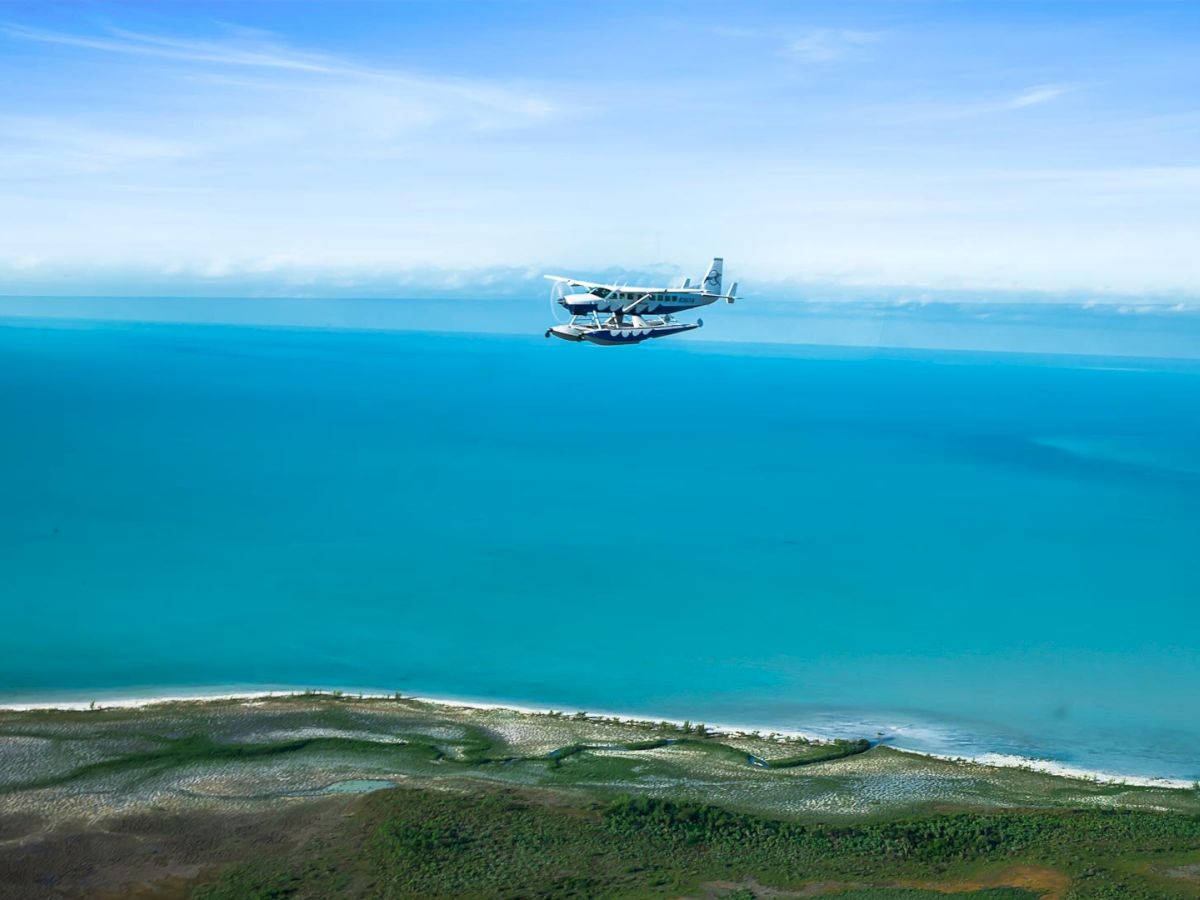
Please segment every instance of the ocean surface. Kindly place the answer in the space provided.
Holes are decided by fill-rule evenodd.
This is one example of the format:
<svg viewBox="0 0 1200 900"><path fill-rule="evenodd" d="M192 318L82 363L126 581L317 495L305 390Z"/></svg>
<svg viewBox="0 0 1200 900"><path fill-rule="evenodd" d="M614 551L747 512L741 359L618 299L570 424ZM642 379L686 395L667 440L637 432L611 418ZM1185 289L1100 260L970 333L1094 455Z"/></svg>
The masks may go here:
<svg viewBox="0 0 1200 900"><path fill-rule="evenodd" d="M961 755L1001 752L1112 773L1200 780L1200 366L1195 361L669 342L608 350L524 336L17 320L0 320L0 702L282 687L390 691L863 736L914 749Z"/></svg>

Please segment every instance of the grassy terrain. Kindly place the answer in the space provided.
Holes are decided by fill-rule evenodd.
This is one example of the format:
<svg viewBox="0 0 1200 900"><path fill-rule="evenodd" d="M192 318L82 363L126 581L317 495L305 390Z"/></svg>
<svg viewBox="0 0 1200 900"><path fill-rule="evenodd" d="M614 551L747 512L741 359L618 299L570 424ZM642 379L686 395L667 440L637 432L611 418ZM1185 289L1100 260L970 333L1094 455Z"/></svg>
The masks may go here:
<svg viewBox="0 0 1200 900"><path fill-rule="evenodd" d="M175 702L136 709L0 712L0 880L14 897L96 896L153 884L153 897L217 897L428 896L767 896L768 888L822 896L915 898L955 891L990 900L1038 897L1200 897L1200 791L1126 786L917 756L858 741L817 742L757 733L715 733L702 726L448 707L413 700L298 695L266 699Z"/></svg>
<svg viewBox="0 0 1200 900"><path fill-rule="evenodd" d="M1048 895L1079 898L1197 896L1196 885L1153 876L1146 861L1176 852L1200 854L1200 818L1115 811L967 813L845 825L802 823L737 813L716 807L632 797L605 805L569 805L547 797L509 791L464 795L398 788L365 797L354 820L322 844L284 858L236 866L195 894L205 900L257 897L604 896L753 896L768 889L821 889L824 895L851 897L928 897L959 888L972 897L1016 900ZM970 888L990 879L998 886Z"/></svg>
<svg viewBox="0 0 1200 900"><path fill-rule="evenodd" d="M1200 792L1110 784L917 756L860 741L819 742L750 733L715 734L703 726L449 707L403 699L362 699L321 695L296 695L256 701L175 702L137 709L0 712L0 807L69 817L86 796L88 809L110 801L121 808L132 797L174 808L185 796L192 805L209 799L226 806L317 793L344 779L455 779L580 791L600 800L633 793L718 804L750 812L801 817L852 818L942 808L1062 807L1154 809L1200 814Z"/></svg>

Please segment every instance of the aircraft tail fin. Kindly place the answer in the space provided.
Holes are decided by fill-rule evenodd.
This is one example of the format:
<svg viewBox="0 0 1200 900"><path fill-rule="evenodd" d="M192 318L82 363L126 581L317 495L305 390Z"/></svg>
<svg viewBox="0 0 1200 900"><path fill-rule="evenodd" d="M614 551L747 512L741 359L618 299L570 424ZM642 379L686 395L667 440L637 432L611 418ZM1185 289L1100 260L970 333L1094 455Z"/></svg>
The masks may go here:
<svg viewBox="0 0 1200 900"><path fill-rule="evenodd" d="M720 295L722 292L722 282L723 258L714 258L712 263L705 275L702 282L702 288L705 292Z"/></svg>

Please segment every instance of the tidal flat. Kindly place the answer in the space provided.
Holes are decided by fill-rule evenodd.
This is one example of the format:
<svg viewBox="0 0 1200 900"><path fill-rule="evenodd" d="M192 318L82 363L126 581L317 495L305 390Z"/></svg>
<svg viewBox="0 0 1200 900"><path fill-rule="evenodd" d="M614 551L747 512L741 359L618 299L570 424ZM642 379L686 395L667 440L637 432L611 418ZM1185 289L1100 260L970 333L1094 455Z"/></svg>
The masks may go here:
<svg viewBox="0 0 1200 900"><path fill-rule="evenodd" d="M905 753L863 740L820 741L778 734L719 731L697 724L453 705L403 698L309 693L263 697L168 701L130 708L0 710L0 883L4 896L204 896L208 897L497 895L920 897L930 890L988 897L1200 896L1200 790L1119 784Z"/></svg>

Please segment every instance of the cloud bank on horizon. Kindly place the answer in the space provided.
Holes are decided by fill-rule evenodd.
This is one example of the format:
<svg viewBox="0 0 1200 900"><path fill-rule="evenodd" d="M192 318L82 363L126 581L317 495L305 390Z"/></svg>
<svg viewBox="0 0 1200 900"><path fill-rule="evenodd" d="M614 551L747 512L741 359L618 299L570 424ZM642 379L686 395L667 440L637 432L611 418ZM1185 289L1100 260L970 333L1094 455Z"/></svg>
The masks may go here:
<svg viewBox="0 0 1200 900"><path fill-rule="evenodd" d="M1193 302L1200 290L1200 7L1174 3L749 3L736 8L698 3L529 3L281 4L0 3L0 195L0 292L217 293L240 290L336 294L489 291L497 278L552 268L694 275L711 255L725 255L743 283L977 291L1046 291L1055 296L1149 295Z"/></svg>

